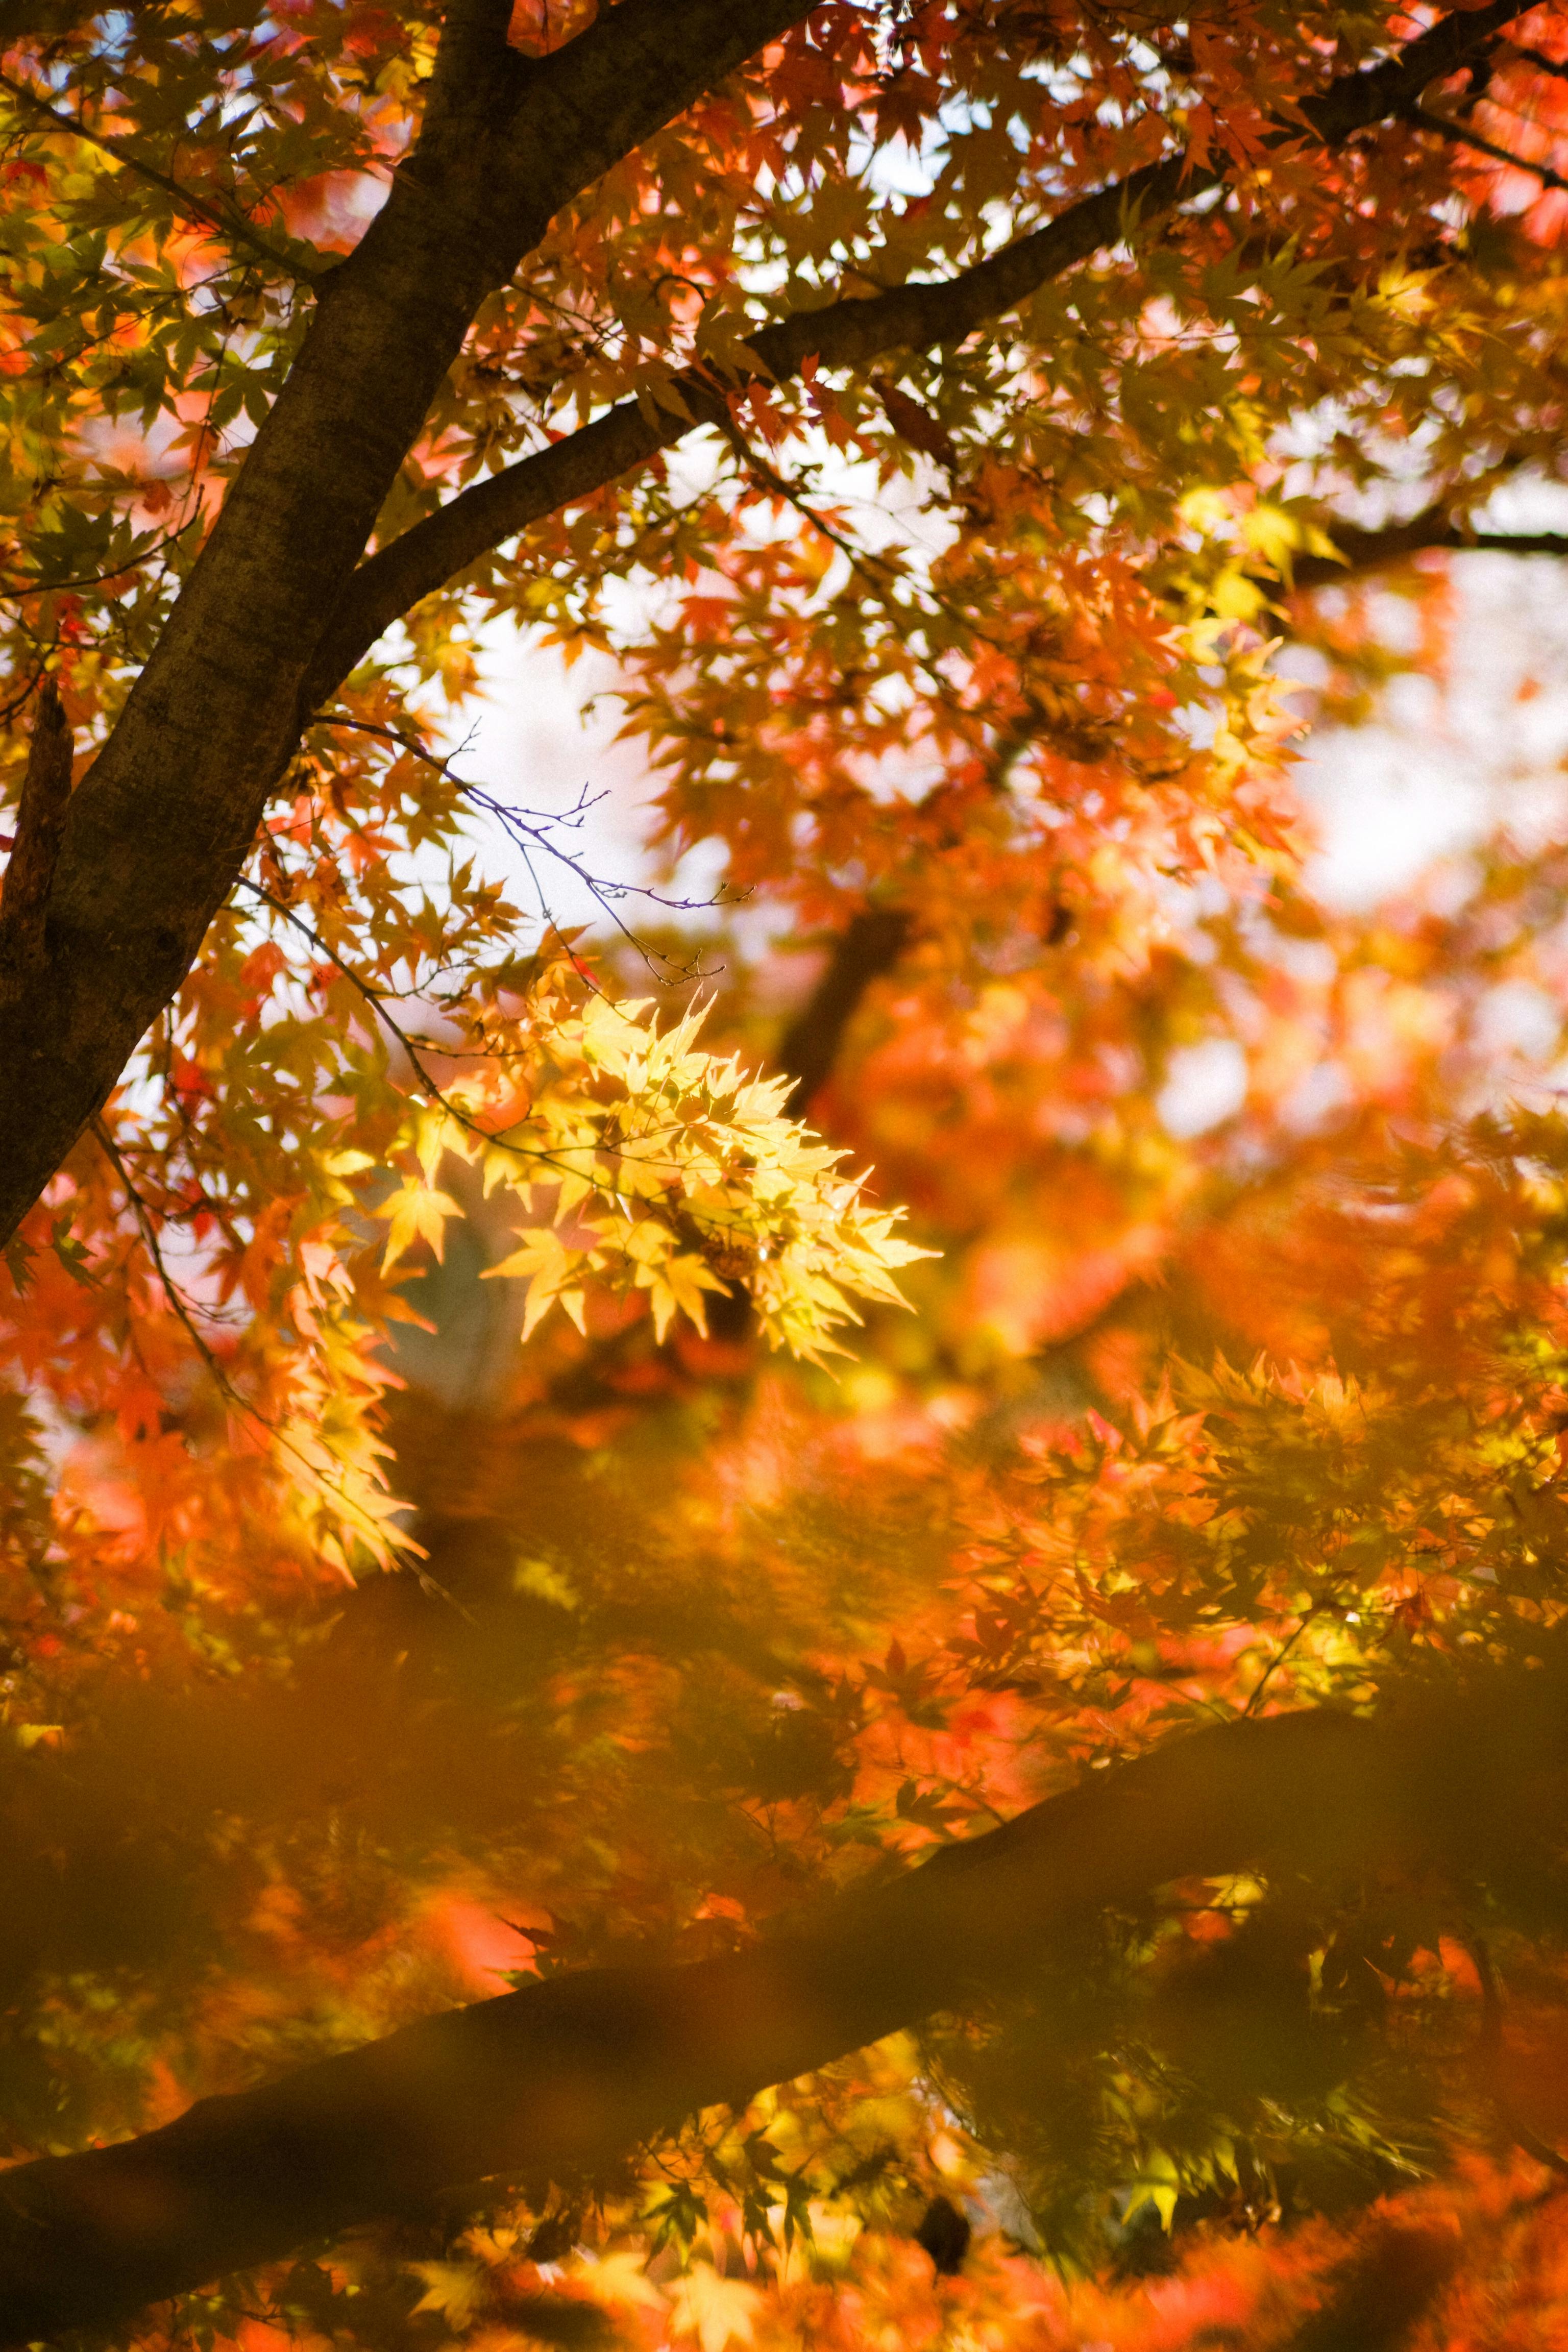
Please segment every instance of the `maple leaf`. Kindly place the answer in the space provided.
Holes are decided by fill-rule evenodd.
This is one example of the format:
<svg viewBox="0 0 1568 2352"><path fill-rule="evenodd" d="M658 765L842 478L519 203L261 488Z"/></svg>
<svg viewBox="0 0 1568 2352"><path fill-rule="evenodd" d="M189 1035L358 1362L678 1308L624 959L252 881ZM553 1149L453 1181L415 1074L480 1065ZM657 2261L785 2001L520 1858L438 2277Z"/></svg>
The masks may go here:
<svg viewBox="0 0 1568 2352"><path fill-rule="evenodd" d="M383 1260L384 1271L420 1241L427 1242L438 1262L443 1256L446 1222L461 1214L459 1204L447 1194L416 1181L407 1181L373 1213L391 1225Z"/></svg>
<svg viewBox="0 0 1568 2352"><path fill-rule="evenodd" d="M483 2270L474 2263L416 2262L408 2266L414 2275L424 2284L425 2293L413 2307L414 2315L428 2312L439 2315L456 2333L462 2333L489 2299L489 2283Z"/></svg>
<svg viewBox="0 0 1568 2352"><path fill-rule="evenodd" d="M752 2342L763 2299L758 2288L747 2281L722 2277L706 2265L696 2265L680 2278L672 2298L670 2325L674 2334L696 2336L703 2352L723 2352L732 2341Z"/></svg>
<svg viewBox="0 0 1568 2352"><path fill-rule="evenodd" d="M1166 26L1123 12L698 0L415 11L280 1L268 11L19 11L1 75L0 451L7 504L0 919L0 1546L10 1764L12 2140L26 2335L141 2328L134 2296L266 2257L268 2306L295 2334L368 2345L416 2308L431 2336L591 2328L590 2300L678 2342L1154 2342L1144 2263L1242 2336L1547 2329L1563 2221L1541 2190L1555 2149L1551 1727L1519 1801L1486 1811L1559 1675L1568 1424L1563 826L1476 844L1431 891L1363 917L1320 902L1290 762L1303 724L1397 715L1390 680L1531 719L1551 813L1553 645L1523 571L1489 639L1466 549L1564 551L1494 527L1562 476L1568 17L1239 5ZM1300 1876L1123 1885L1039 1944L1050 2000L955 2001L876 2044L648 2142L647 2115L551 2190L548 2148L428 2263L400 2260L426 2127L432 2179L494 2095L500 2147L550 2104L470 2066L460 2124L390 2092L340 2168L231 2147L204 2176L202 2248L180 2241L181 2199L142 2200L125 2304L72 2188L189 2086L333 2063L510 1981L583 2014L651 1938L659 1989L607 2013L603 2110L639 2078L625 2050L693 1983L727 1993L690 2024L783 2063L734 1991L768 1937L850 1894L834 1983L914 1833L957 1851L1068 1783L1073 1822L1178 1738L1350 1736L1384 1704L1403 1725L1451 1703L1459 1729L1424 1778L1419 1864L1351 1848L1362 1805L1286 1792L1321 1829ZM647 854L598 872L590 808L526 806L469 717L505 712L507 624L524 632L523 699L592 670ZM937 2282L915 2224L934 2205L991 2210L1003 2228ZM1199 1127L1192 1049L1246 1055L1247 1099ZM251 2288L199 2289L198 2335L255 2326ZM238 2132L250 2105L202 2101L168 2146ZM1507 1683L1489 1737L1464 1746L1465 1706ZM59 2263L32 2200L69 2206ZM390 2216L362 2191L391 2148ZM554 922L560 875L593 919ZM1445 1880L1443 1834L1479 1829Z"/></svg>
<svg viewBox="0 0 1568 2352"><path fill-rule="evenodd" d="M893 426L903 440L956 473L962 461L951 436L928 410L896 385L885 380L879 380L876 386L878 396Z"/></svg>

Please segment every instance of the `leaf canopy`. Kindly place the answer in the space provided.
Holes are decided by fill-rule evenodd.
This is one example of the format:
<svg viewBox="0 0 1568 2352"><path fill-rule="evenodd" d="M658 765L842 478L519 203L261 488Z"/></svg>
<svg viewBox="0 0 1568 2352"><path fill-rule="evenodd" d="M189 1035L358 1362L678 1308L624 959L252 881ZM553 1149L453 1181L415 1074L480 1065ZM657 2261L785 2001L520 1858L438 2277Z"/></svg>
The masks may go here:
<svg viewBox="0 0 1568 2352"><path fill-rule="evenodd" d="M973 1873L973 1970L868 2043L683 2105L611 2161L415 2188L361 2212L347 2139L335 2239L245 2209L225 2284L118 2260L115 2217L68 2261L29 2202L87 2173L18 2168L0 2223L0 2315L28 2342L79 2324L222 2339L280 2333L358 2345L1005 2341L1133 2352L1170 2339L1139 2278L1170 2267L1210 2340L1474 2340L1478 2300L1551 2340L1565 2158L1562 1758L1568 876L1560 807L1365 918L1314 896L1296 762L1305 731L1379 713L1400 680L1453 681L1471 545L1556 561L1563 428L1568 13L1204 1L1183 15L1068 0L450 0L447 6L0 7L0 764L12 850L0 909L0 1559L4 1563L0 2115L10 2156L69 2159L501 1990L623 1984L630 2049L649 1978L830 1946L886 1989L871 1927ZM1199 1754L1300 1709L1363 1727L1389 1789L1416 1754L1431 1785L1394 1843L1300 1801L1197 1874L1129 1846L1003 1970L1009 1898L988 1828ZM510 631L539 667L587 662L650 789L641 836L601 872L575 805L486 771L468 735ZM75 790L45 825L47 680L71 730ZM1202 1068L1236 1082L1221 1116L1190 1115Z"/></svg>

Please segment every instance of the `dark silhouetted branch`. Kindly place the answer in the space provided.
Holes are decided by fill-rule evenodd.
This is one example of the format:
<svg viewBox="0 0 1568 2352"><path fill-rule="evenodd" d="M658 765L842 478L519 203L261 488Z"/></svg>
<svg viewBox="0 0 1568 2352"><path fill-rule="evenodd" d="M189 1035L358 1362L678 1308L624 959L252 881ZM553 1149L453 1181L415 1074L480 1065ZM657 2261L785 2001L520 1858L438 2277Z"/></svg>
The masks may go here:
<svg viewBox="0 0 1568 2352"><path fill-rule="evenodd" d="M1292 564L1289 587L1301 592L1344 583L1359 575L1392 567L1417 554L1430 551L1500 552L1516 556L1568 556L1568 534L1477 531L1455 523L1444 507L1431 506L1406 520L1371 530L1350 525L1334 525L1331 533L1338 556L1301 556Z"/></svg>
<svg viewBox="0 0 1568 2352"><path fill-rule="evenodd" d="M766 2085L795 2078L927 2016L1026 1984L1054 1934L1103 1908L1142 1904L1168 1881L1232 1872L1344 1876L1374 1861L1483 1878L1510 1840L1552 1834L1562 1821L1564 1737L1561 1676L1542 1673L1453 1700L1440 1718L1411 1706L1378 1724L1328 1711L1237 1721L1178 1738L882 1885L829 1901L814 1917L738 1955L684 1966L657 1964L568 1973L421 2023L254 2090L202 2101L174 2124L125 2143L14 2168L0 2178L0 2341L7 2345L128 2318L143 2305L361 2222L419 2209L440 2190L513 2175L566 2179L601 2171L704 2107L742 2105Z"/></svg>
<svg viewBox="0 0 1568 2352"><path fill-rule="evenodd" d="M547 57L525 59L507 46L504 10L487 3L447 11L453 40L438 47L417 139L395 173L387 199L350 256L321 276L313 315L282 389L258 429L203 548L109 738L72 796L51 892L48 982L0 1003L0 1242L9 1235L106 1097L141 1037L178 988L251 850L262 814L315 704L304 688L312 656L481 302L509 280L562 208L809 11L813 0L623 0Z"/></svg>
<svg viewBox="0 0 1568 2352"><path fill-rule="evenodd" d="M558 2177L605 2165L709 2105L742 2105L764 2085L805 2073L1004 1976L1061 1914L1133 1895L1173 1875L1242 1866L1289 1833L1306 1785L1351 1824L1385 1818L1373 1733L1346 1718L1285 1718L1201 1735L1044 1806L872 1894L847 1897L814 1931L701 1964L582 1971L438 2017L248 2093L203 2101L173 2125L125 2144L17 2168L0 2177L0 2339L8 2344L127 2317L147 2302L276 2256L331 2231L415 2206L444 2188L517 2170Z"/></svg>
<svg viewBox="0 0 1568 2352"><path fill-rule="evenodd" d="M794 1079L786 1108L792 1116L803 1117L833 1068L847 1028L870 985L894 966L910 939L913 921L906 910L895 908L868 908L857 914L839 936L808 999L783 1034L774 1058L778 1069Z"/></svg>
<svg viewBox="0 0 1568 2352"><path fill-rule="evenodd" d="M676 380L689 415L628 400L588 425L468 488L365 561L348 584L310 671L310 709L327 700L378 637L410 608L492 550L562 507L589 495L714 418L719 379L689 372ZM748 341L759 363L753 374L727 383L726 391L795 379L812 358L824 368L862 368L888 353L960 343L1098 251L1220 184L1225 175L1177 153L1068 207L1050 222L956 278L935 283L911 282L870 298L842 299L762 328ZM1444 17L1392 58L1341 79L1300 109L1318 138L1334 146L1386 119L1407 113L1427 87L1469 61L1521 9L1510 0Z"/></svg>
<svg viewBox="0 0 1568 2352"><path fill-rule="evenodd" d="M1413 107L1408 117L1416 126L1433 131L1448 141L1536 177L1545 187L1559 190L1568 187L1568 180L1549 165L1522 156L1424 107Z"/></svg>

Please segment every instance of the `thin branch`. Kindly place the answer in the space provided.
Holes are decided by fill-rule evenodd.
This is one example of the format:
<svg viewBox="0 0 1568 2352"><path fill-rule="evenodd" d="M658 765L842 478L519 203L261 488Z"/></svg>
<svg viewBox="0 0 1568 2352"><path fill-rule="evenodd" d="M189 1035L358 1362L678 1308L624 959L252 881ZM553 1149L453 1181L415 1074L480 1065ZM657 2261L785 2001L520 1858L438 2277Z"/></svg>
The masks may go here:
<svg viewBox="0 0 1568 2352"><path fill-rule="evenodd" d="M239 1412L258 1421L275 1438L279 1434L269 1420L237 1388L196 1324L182 1290L170 1275L153 1218L145 1200L131 1174L121 1153L100 1114L90 1123L90 1131L115 1171L143 1240L164 1297L221 1394Z"/></svg>
<svg viewBox="0 0 1568 2352"><path fill-rule="evenodd" d="M105 572L55 580L37 579L13 589L0 590L0 601L20 603L26 598L100 586L122 579L175 546L199 518L199 509L148 548Z"/></svg>
<svg viewBox="0 0 1568 2352"><path fill-rule="evenodd" d="M151 1213L101 1116L94 1116L89 1129L116 1172L142 1237L164 1296L203 1363L226 1401L264 1430L274 1445L306 1472L310 1480L340 1501L350 1514L363 1523L363 1513L353 1505L345 1489L321 1475L321 1469L279 1429L274 1421L237 1389L195 1323L185 1297L169 1273ZM418 1566L424 1549L408 1537L388 1538L393 1552L405 1554L425 1584L443 1598L451 1598ZM353 1573L344 1568L344 1580L353 1585Z"/></svg>
<svg viewBox="0 0 1568 2352"><path fill-rule="evenodd" d="M488 1142L501 1143L447 1098L418 1058L427 1041L415 1039L387 1009L387 997L362 977L305 919L266 887L243 876L237 882L298 930L317 953L325 958L358 994L405 1052L417 1081L433 1100L468 1131ZM431 1043L430 1051L444 1050Z"/></svg>
<svg viewBox="0 0 1568 2352"><path fill-rule="evenodd" d="M741 462L767 493L791 507L840 554L882 604L896 629L916 619L929 622L932 614L921 608L920 597L958 626L966 636L1007 657L1012 649L928 581L919 583L885 557L858 546L813 507L808 491L782 474L750 444L727 410L718 426ZM918 664L934 694L945 700L952 690L939 670L927 659ZM909 602L900 608L895 591L901 581L910 589Z"/></svg>
<svg viewBox="0 0 1568 2352"><path fill-rule="evenodd" d="M1416 125L1435 131L1454 143L1462 145L1538 178L1548 188L1560 190L1568 188L1568 179L1550 166L1519 155L1418 104L1410 110L1409 118Z"/></svg>
<svg viewBox="0 0 1568 2352"><path fill-rule="evenodd" d="M386 998L362 977L300 916L261 886L242 876L237 882L299 930L352 986L405 1051L418 1086L462 1130L486 1145L549 1170L563 1177L580 1173L550 1150L521 1145L484 1127L445 1092L420 1058L422 1053L448 1053L438 1042L414 1038L387 1010ZM593 1146L596 1156L629 1158L611 1144L601 1142ZM664 1164L674 1173L679 1173L680 1163L672 1160ZM638 1166L651 1164L638 1154ZM505 1059L505 1055L488 1055L491 1059Z"/></svg>
<svg viewBox="0 0 1568 2352"><path fill-rule="evenodd" d="M228 238L236 240L293 282L315 284L328 272L325 268L313 269L279 251L253 228L242 214L232 214L162 172L132 151L124 141L94 131L61 111L33 89L0 70L0 87L48 121L57 131L89 144L161 189L179 209Z"/></svg>

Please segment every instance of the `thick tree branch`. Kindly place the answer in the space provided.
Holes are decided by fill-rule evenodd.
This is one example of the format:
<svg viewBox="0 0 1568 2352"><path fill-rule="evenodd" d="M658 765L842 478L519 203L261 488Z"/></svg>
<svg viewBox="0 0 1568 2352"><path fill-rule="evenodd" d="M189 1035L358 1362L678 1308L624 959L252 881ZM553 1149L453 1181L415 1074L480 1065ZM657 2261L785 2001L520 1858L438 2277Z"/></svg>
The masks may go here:
<svg viewBox="0 0 1568 2352"><path fill-rule="evenodd" d="M554 2178L605 2165L700 2108L749 2097L1016 1974L1043 1934L1068 1915L1136 1897L1172 1877L1236 1869L1313 1845L1312 1820L1332 1821L1332 1851L1342 1859L1408 1834L1412 1790L1375 1730L1346 1717L1289 1717L1200 1734L1038 1807L1005 1829L948 1852L882 1890L845 1899L813 1929L729 1959L580 1972L439 2017L249 2093L202 2101L171 2126L117 2147L19 2167L0 2178L0 2341L9 2344L126 2317L144 2305L345 2226L406 2209L444 2188L521 2169Z"/></svg>
<svg viewBox="0 0 1568 2352"><path fill-rule="evenodd" d="M678 379L690 418L626 401L582 429L467 489L369 559L349 583L310 670L311 709L324 703L381 635L409 609L489 551L562 507L589 495L713 418L718 398L714 380L693 373ZM781 320L749 338L761 369L728 388L792 380L813 357L822 367L857 369L891 352L954 344L1024 303L1046 285L1108 245L1221 184L1222 172L1193 166L1178 153L1071 205L1047 224L952 280L907 284L873 298L843 299ZM1512 0L1495 0L1492 5L1444 17L1392 58L1342 78L1301 108L1317 136L1332 146L1412 108L1433 80L1446 78L1488 45L1502 26L1523 12Z"/></svg>
<svg viewBox="0 0 1568 2352"><path fill-rule="evenodd" d="M604 2168L704 2106L733 2105L934 2012L1026 1983L1052 1934L1103 1907L1140 1903L1170 1880L1237 1871L1344 1876L1373 1859L1481 1875L1529 1823L1549 1841L1562 1815L1564 1745L1560 1678L1541 1674L1456 1703L1441 1719L1413 1713L1375 1724L1329 1712L1241 1721L1178 1738L880 1886L837 1899L809 1924L728 1959L577 1972L434 2019L253 2091L201 2102L172 2126L123 2144L15 2168L0 2179L0 2343L123 2319L144 2305L355 2223L416 2208L438 2190L518 2172L561 2179Z"/></svg>
<svg viewBox="0 0 1568 2352"><path fill-rule="evenodd" d="M1455 523L1445 508L1435 504L1405 520L1371 530L1342 523L1330 531L1339 556L1304 556L1293 562L1288 586L1298 591L1310 591L1347 582L1359 575L1396 565L1416 553L1431 551L1500 552L1519 556L1538 555L1568 556L1568 533L1511 533L1472 530Z"/></svg>
<svg viewBox="0 0 1568 2352"><path fill-rule="evenodd" d="M47 676L41 686L10 857L0 887L0 998L18 993L44 963L47 908L70 797L73 765L73 739L54 678Z"/></svg>
<svg viewBox="0 0 1568 2352"><path fill-rule="evenodd" d="M500 9L480 4L454 10L452 44L438 59L421 136L395 174L389 199L350 258L322 278L315 318L286 384L258 433L202 553L106 747L73 796L53 885L47 973L0 1013L0 1239L6 1237L106 1096L140 1037L179 984L249 849L264 804L298 742L310 658L479 302L510 277L562 206L809 9L812 0L625 0L551 57L528 61L506 47Z"/></svg>

